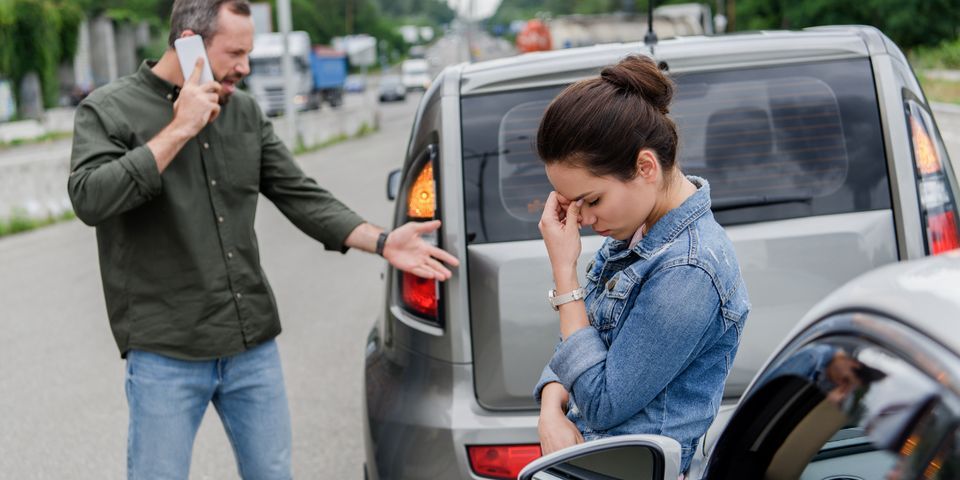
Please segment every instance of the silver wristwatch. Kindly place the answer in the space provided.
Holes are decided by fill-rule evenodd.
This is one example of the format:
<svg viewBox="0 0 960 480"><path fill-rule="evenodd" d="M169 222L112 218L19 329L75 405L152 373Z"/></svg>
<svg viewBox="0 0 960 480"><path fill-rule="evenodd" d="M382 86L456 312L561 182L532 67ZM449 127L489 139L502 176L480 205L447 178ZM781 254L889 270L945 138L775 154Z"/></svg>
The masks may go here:
<svg viewBox="0 0 960 480"><path fill-rule="evenodd" d="M559 311L559 306L568 303L579 300L585 299L587 295L586 291L582 286L570 292L559 296L554 288L548 291L548 299L550 304L555 311Z"/></svg>

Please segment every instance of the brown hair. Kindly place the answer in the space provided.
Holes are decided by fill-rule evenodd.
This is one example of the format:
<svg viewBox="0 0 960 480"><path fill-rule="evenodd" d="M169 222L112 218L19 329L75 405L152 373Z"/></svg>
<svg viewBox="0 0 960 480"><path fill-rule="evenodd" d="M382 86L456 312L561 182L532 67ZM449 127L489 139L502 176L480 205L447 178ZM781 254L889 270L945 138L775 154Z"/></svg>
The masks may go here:
<svg viewBox="0 0 960 480"><path fill-rule="evenodd" d="M176 0L172 8L170 32L168 39L168 46L172 48L175 42L185 30L191 30L202 37L207 45L217 32L218 26L218 17L221 6L226 4L233 13L245 16L251 16L250 4L245 0Z"/></svg>
<svg viewBox="0 0 960 480"><path fill-rule="evenodd" d="M650 58L632 54L616 64L604 68L599 76L574 83L561 92L549 105L540 123L535 146L540 157L547 165L562 162L583 167L596 176L612 176L623 181L633 179L637 173L637 156L643 148L654 150L665 175L675 168L678 139L676 124L667 116L675 87L673 83Z"/></svg>

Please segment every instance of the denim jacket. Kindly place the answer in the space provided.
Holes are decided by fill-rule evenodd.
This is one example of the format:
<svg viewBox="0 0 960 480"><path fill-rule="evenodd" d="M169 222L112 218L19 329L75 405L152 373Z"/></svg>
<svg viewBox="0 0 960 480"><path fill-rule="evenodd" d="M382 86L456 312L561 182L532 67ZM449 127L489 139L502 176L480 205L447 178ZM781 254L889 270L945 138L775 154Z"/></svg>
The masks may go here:
<svg viewBox="0 0 960 480"><path fill-rule="evenodd" d="M533 392L538 401L544 384L559 381L570 393L568 416L588 440L614 435L647 433L672 437L682 445L682 470L687 471L699 438L706 432L720 406L724 384L733 362L750 307L732 243L711 213L710 190L707 180L690 176L698 191L659 220L631 250L626 242L608 238L586 270L586 308L591 327L579 330L560 343Z"/></svg>

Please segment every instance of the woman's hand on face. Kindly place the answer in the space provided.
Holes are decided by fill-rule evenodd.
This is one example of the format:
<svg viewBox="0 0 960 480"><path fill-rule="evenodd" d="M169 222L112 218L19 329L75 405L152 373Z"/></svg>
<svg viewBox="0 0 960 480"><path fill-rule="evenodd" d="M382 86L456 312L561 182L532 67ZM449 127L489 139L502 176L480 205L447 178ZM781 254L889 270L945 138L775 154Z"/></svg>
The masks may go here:
<svg viewBox="0 0 960 480"><path fill-rule="evenodd" d="M580 211L583 201L572 202L554 191L548 197L538 226L544 240L555 276L559 274L558 270L565 270L561 273L575 273L576 264L581 252L580 223Z"/></svg>
<svg viewBox="0 0 960 480"><path fill-rule="evenodd" d="M560 409L542 409L539 417L538 426L538 434L543 456L565 448L584 442L584 440L576 425L567 418Z"/></svg>

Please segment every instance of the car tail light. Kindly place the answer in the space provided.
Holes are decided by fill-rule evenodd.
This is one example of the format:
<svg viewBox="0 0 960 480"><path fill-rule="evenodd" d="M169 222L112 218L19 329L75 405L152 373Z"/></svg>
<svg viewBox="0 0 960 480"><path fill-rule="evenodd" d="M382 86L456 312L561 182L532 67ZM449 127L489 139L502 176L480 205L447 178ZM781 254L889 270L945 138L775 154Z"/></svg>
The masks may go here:
<svg viewBox="0 0 960 480"><path fill-rule="evenodd" d="M951 174L948 170L949 165L943 145L935 140L933 122L929 114L914 101L907 101L908 118L921 212L925 229L927 252L934 255L960 248L960 232L957 221L957 205L951 186Z"/></svg>
<svg viewBox="0 0 960 480"><path fill-rule="evenodd" d="M468 446L468 454L472 470L478 475L498 479L516 479L523 468L528 464L542 455L540 444L530 444L528 445L488 445Z"/></svg>
<svg viewBox="0 0 960 480"><path fill-rule="evenodd" d="M434 176L432 163L428 162L421 170L416 179L412 185L408 195L407 204L407 215L408 219L430 220L434 218L436 207L436 193Z"/></svg>
<svg viewBox="0 0 960 480"><path fill-rule="evenodd" d="M435 280L426 279L404 272L401 274L403 283L401 287L404 306L415 313L429 319L436 319L438 315L438 309L437 286Z"/></svg>
<svg viewBox="0 0 960 480"><path fill-rule="evenodd" d="M437 218L438 207L435 168L437 149L435 145L430 145L414 164L419 169L406 190L405 199L406 208L402 224L408 221L429 221ZM406 272L399 272L400 297L405 310L416 315L418 319L433 324L440 325L440 288L437 281L422 278ZM438 245L439 234L424 239Z"/></svg>

